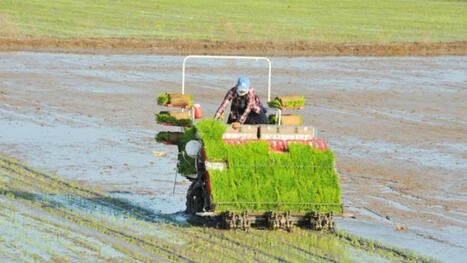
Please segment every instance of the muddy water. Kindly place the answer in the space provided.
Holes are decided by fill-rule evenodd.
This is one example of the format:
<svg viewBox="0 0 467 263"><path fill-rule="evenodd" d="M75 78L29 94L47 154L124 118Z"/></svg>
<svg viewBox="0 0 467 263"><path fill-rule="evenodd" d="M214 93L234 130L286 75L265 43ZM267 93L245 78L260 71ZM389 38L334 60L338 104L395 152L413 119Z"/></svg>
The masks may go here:
<svg viewBox="0 0 467 263"><path fill-rule="evenodd" d="M467 133L467 57L442 57L356 58L352 57L288 58L273 57L272 95L304 94L307 100L306 109L298 113L304 116L305 122L318 128L319 137L327 139L331 148L335 150L338 170L341 176L342 198L347 212L355 213L356 219L339 219L339 225L345 230L405 247L449 262L462 260L467 251L467 143L465 137ZM154 97L162 91L179 91L181 87L181 65L183 57L173 56L108 54L94 55L16 52L0 54L0 152L17 158L66 178L98 187L166 214L183 210L187 182L178 176L175 195L172 195L176 152L175 148L153 142L154 132L167 129L154 123L154 113L162 109L156 106ZM227 88L233 86L238 76L248 76L264 102L267 95L267 64L262 61L235 62L229 61L192 61L187 63L186 90L195 95L195 102L200 103L206 116L214 113ZM154 156L153 151L164 152L167 156ZM409 230L397 231L395 226L405 226Z"/></svg>

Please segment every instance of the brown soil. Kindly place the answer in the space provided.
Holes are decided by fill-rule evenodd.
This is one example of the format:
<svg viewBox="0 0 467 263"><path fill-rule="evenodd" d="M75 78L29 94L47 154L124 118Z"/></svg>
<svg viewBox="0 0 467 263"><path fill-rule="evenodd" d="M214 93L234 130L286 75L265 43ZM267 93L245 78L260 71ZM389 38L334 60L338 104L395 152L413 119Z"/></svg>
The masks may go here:
<svg viewBox="0 0 467 263"><path fill-rule="evenodd" d="M179 40L132 38L89 38L85 39L77 38L65 39L41 37L32 37L3 34L5 37L0 38L0 51L16 51L20 50L41 51L92 53L98 51L142 51L153 54L189 54L193 53L210 54L266 55L271 56L279 55L294 56L435 56L458 55L467 55L467 41L430 43L426 42L376 43L331 43L298 41L294 42L239 42L196 40Z"/></svg>

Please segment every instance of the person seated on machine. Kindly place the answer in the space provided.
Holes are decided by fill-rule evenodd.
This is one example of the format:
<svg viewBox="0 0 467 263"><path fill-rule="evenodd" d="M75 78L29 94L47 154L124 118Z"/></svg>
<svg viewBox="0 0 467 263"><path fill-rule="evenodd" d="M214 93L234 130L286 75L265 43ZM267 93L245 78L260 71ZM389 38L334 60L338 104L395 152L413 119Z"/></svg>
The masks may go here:
<svg viewBox="0 0 467 263"><path fill-rule="evenodd" d="M260 101L254 90L250 85L250 80L246 77L240 77L237 82L237 85L229 89L223 101L214 116L215 119L220 119L229 103L231 103L231 109L227 123L232 125L233 129L238 129L243 124L270 124L266 115L266 110Z"/></svg>

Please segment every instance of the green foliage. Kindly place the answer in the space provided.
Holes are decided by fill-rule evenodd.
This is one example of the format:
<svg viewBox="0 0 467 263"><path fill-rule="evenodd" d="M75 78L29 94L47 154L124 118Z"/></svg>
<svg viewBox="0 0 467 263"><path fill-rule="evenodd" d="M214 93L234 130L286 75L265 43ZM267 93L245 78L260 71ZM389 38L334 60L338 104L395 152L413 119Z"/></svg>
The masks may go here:
<svg viewBox="0 0 467 263"><path fill-rule="evenodd" d="M268 143L262 141L236 146L223 144L222 135L226 127L219 121L207 119L196 124L199 136L203 141L206 153L208 159L218 161L224 160L228 162L229 168L223 171L215 170L209 171L211 180L212 192L214 202L271 202L316 203L322 204L327 203L335 203L340 204L340 189L338 176L334 168L334 156L332 150L320 151L310 146L302 144L289 144L288 153L270 152ZM241 210L248 209L254 211L277 210L284 211L288 210L301 211L317 210L322 211L341 211L341 206L317 205L313 206L301 205L283 205L279 207L275 205L246 204L224 205L218 204L216 211L229 210Z"/></svg>
<svg viewBox="0 0 467 263"><path fill-rule="evenodd" d="M190 100L189 102L189 106L192 107L194 106L193 101L193 95L190 94L189 96Z"/></svg>
<svg viewBox="0 0 467 263"><path fill-rule="evenodd" d="M180 174L185 175L194 174L196 173L195 166L195 160L184 153L185 145L191 140L196 139L196 130L193 126L189 128L185 128L184 132L182 135L178 144L178 150L179 150L177 170ZM158 132L154 139L158 142L169 142L169 132Z"/></svg>
<svg viewBox="0 0 467 263"><path fill-rule="evenodd" d="M305 104L305 100L303 96L300 96L302 97L298 100L294 101L288 101L284 103L282 103L280 99L276 98L273 100L268 102L268 106L272 108L288 108L290 109L303 107Z"/></svg>
<svg viewBox="0 0 467 263"><path fill-rule="evenodd" d="M191 119L184 119L178 120L171 116L166 112L161 112L158 114L156 114L156 121L159 123L169 123L176 126L192 126L193 123Z"/></svg>
<svg viewBox="0 0 467 263"><path fill-rule="evenodd" d="M273 99L275 100L269 101L267 102L268 106L272 108L282 108L281 103L278 99Z"/></svg>
<svg viewBox="0 0 467 263"><path fill-rule="evenodd" d="M227 127L221 122L213 119L203 119L196 124L196 128L198 131L199 137L202 139L207 158L211 161L220 161L227 160L227 153L225 148L226 146L222 140L222 136L225 131Z"/></svg>
<svg viewBox="0 0 467 263"><path fill-rule="evenodd" d="M160 105L165 105L170 104L170 95L167 93L162 93L158 95L157 99L157 103ZM191 93L189 96L189 106L192 107L193 107L193 96Z"/></svg>
<svg viewBox="0 0 467 263"><path fill-rule="evenodd" d="M160 105L167 105L169 102L169 95L166 93L161 93L157 98L157 103Z"/></svg>
<svg viewBox="0 0 467 263"><path fill-rule="evenodd" d="M304 41L331 42L386 42L417 41L430 42L466 40L466 15L467 3L463 1L443 1L423 0L413 1L391 0L378 0L374 1L360 0L347 1L333 0L324 1L318 0L278 1L269 0L247 1L224 1L206 0L201 3L188 0L161 0L156 2L151 0L99 0L51 0L47 1L39 0L0 1L0 10L11 23L4 23L1 27L11 27L10 31L36 36L49 36L61 38L129 37L175 39L195 39L221 41ZM241 12L231 12L240 9L245 11ZM0 33L6 28L0 28Z"/></svg>
<svg viewBox="0 0 467 263"><path fill-rule="evenodd" d="M278 119L275 114L272 114L268 116L269 124L278 124Z"/></svg>
<svg viewBox="0 0 467 263"><path fill-rule="evenodd" d="M189 127L191 128L186 128L180 140L180 144L178 145L179 149L178 161L179 163L177 168L179 173L183 175L195 174L196 173L195 166L195 159L192 158L185 154L184 155L185 145L191 140L196 139L196 129L193 127Z"/></svg>
<svg viewBox="0 0 467 263"><path fill-rule="evenodd" d="M155 139L158 142L168 142L169 136L168 137L168 132L160 132L156 134Z"/></svg>
<svg viewBox="0 0 467 263"><path fill-rule="evenodd" d="M197 139L196 138L196 131L195 127L189 127L191 128L186 128L184 131L184 133L181 138L180 141L180 150L184 150L185 149L185 145L191 140Z"/></svg>
<svg viewBox="0 0 467 263"><path fill-rule="evenodd" d="M177 169L178 173L182 174L183 175L187 175L196 174L195 163L195 159L192 158L187 155L183 152L180 152L178 156L178 160L179 164L178 163Z"/></svg>

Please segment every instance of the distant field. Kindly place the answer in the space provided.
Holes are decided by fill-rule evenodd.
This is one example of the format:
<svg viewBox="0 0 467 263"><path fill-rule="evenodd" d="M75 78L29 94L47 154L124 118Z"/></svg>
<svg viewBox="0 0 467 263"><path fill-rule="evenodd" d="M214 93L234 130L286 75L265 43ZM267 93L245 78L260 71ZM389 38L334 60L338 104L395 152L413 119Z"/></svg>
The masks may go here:
<svg viewBox="0 0 467 263"><path fill-rule="evenodd" d="M336 0L322 1L314 0L280 1L263 0L255 1L240 0L234 1L216 1L164 0L160 1L140 0L48 0L0 0L0 33L1 37L42 36L57 38L126 37L168 39L184 39L222 41L273 41L284 42L293 41L350 42L364 43L373 42L450 42L467 40L467 1L395 0L356 0L352 1Z"/></svg>

